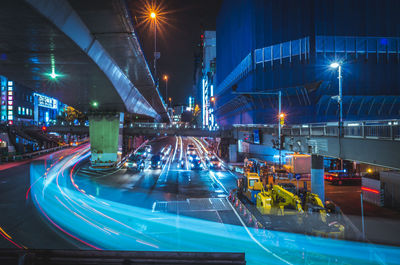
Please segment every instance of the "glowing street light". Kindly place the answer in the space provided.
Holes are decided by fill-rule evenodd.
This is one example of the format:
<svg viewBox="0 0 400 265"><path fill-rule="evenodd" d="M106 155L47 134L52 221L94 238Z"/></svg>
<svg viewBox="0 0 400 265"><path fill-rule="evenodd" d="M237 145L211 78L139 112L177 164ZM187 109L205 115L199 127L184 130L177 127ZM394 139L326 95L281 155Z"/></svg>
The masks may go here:
<svg viewBox="0 0 400 265"><path fill-rule="evenodd" d="M157 14L153 11L151 11L150 14L150 19L154 21L154 77L156 84L158 83L157 72L157 36Z"/></svg>
<svg viewBox="0 0 400 265"><path fill-rule="evenodd" d="M214 96L210 98L210 100L213 104L215 101L216 100Z"/></svg>
<svg viewBox="0 0 400 265"><path fill-rule="evenodd" d="M168 79L169 79L168 75L164 74L166 75L163 75L163 78L165 82L165 92L166 90L165 95L165 101L168 97Z"/></svg>
<svg viewBox="0 0 400 265"><path fill-rule="evenodd" d="M330 67L335 69L339 67L341 65L339 63L335 62L333 63L331 63Z"/></svg>
<svg viewBox="0 0 400 265"><path fill-rule="evenodd" d="M338 101L339 105L339 136L342 136L343 115L342 98L342 82L341 67L340 63L336 62L334 62L330 64L330 67L334 69L338 69L339 91Z"/></svg>

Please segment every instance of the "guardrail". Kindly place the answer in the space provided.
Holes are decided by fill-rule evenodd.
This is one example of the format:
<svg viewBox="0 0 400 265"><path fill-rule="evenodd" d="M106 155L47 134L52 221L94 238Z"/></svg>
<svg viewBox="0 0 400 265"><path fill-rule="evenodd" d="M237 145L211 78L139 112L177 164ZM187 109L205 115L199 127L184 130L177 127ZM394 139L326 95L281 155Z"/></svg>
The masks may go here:
<svg viewBox="0 0 400 265"><path fill-rule="evenodd" d="M70 147L70 145L66 144L64 145L55 147L37 151L29 153L17 155L10 155L1 157L1 161L5 161L6 162L19 160L28 159L45 154L53 152L66 148ZM90 140L86 139L82 141L78 144L78 145L82 144Z"/></svg>
<svg viewBox="0 0 400 265"><path fill-rule="evenodd" d="M385 140L400 140L400 126L398 120L394 121L374 121L352 122L346 122L343 127L343 137L354 138L376 139ZM339 136L339 128L337 124L331 124L312 124L296 125L288 127L284 127L282 130L283 135L294 136Z"/></svg>
<svg viewBox="0 0 400 265"><path fill-rule="evenodd" d="M31 250L33 249L25 250L4 249L0 251L0 264L32 264L30 265L46 264L60 265L69 264L83 265L90 264L112 264L116 265L135 264L141 264L145 265L156 264L218 264L223 265L246 264L244 253L214 252L185 252L151 251L122 251L76 250L47 250L41 249Z"/></svg>

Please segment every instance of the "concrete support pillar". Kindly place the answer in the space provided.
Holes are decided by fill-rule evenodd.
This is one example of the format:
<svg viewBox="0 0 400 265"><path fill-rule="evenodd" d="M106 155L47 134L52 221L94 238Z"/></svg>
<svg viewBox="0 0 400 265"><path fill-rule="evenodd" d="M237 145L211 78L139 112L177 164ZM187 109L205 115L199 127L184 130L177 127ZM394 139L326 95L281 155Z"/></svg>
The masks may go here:
<svg viewBox="0 0 400 265"><path fill-rule="evenodd" d="M229 162L233 163L237 162L238 156L238 145L236 144L229 144Z"/></svg>
<svg viewBox="0 0 400 265"><path fill-rule="evenodd" d="M121 146L120 127L120 114L104 114L100 113L98 114L94 114L89 116L89 130L91 149L91 163L93 168L97 168L110 167L115 165L118 160L118 154L120 150Z"/></svg>
<svg viewBox="0 0 400 265"><path fill-rule="evenodd" d="M324 169L323 156L316 155L312 155L311 158L311 192L317 194L323 202L325 201L324 180Z"/></svg>

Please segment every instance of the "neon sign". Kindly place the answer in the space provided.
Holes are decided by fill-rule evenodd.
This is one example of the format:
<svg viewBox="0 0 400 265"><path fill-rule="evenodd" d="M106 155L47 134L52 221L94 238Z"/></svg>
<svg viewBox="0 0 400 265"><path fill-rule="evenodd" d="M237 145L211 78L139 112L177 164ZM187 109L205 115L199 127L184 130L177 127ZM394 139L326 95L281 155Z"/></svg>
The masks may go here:
<svg viewBox="0 0 400 265"><path fill-rule="evenodd" d="M34 95L38 97L38 106L53 109L57 109L58 104L58 100L57 100L53 98L38 94L35 93Z"/></svg>

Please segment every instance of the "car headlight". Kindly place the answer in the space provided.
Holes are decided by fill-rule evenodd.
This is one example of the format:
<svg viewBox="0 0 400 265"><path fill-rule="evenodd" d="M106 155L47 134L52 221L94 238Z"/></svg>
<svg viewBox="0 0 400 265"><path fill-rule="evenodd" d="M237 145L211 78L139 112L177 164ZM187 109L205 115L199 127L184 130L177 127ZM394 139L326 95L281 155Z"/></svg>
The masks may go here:
<svg viewBox="0 0 400 265"><path fill-rule="evenodd" d="M194 167L194 165L195 164L191 163L191 167Z"/></svg>
<svg viewBox="0 0 400 265"><path fill-rule="evenodd" d="M126 161L124 164L125 167L129 165L128 164Z"/></svg>
<svg viewBox="0 0 400 265"><path fill-rule="evenodd" d="M137 166L137 163L133 163L132 166L135 167Z"/></svg>

